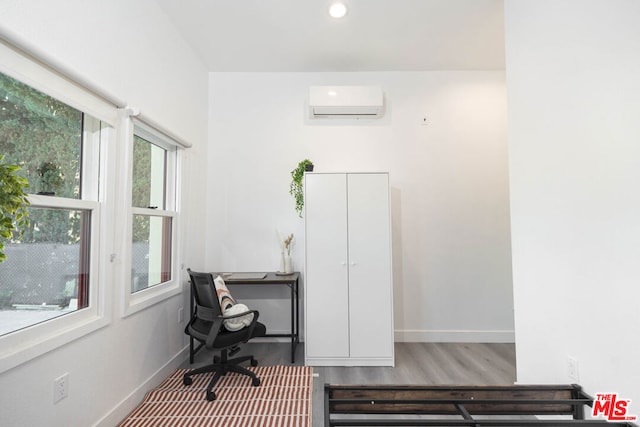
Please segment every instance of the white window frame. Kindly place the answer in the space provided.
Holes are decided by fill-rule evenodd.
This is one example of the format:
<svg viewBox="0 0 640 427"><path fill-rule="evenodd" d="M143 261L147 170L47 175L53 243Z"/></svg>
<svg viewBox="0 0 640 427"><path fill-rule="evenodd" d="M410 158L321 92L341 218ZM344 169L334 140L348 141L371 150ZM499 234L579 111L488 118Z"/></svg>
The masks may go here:
<svg viewBox="0 0 640 427"><path fill-rule="evenodd" d="M125 129L127 145L126 156L127 177L125 186L126 208L126 233L124 238L125 246L122 255L123 273L122 271L123 289L123 318L136 313L174 296L182 292L181 279L181 269L179 269L180 249L180 199L182 159L183 155L181 145L163 133L144 123L125 114L123 128ZM152 286L134 293L131 292L132 223L134 214L168 217L172 217L171 256L171 280ZM171 160L167 162L166 179L165 183L167 195L166 209L153 209L133 207L131 201L131 197L133 173L133 146L134 134L167 150L170 156L175 156L175 161Z"/></svg>
<svg viewBox="0 0 640 427"><path fill-rule="evenodd" d="M108 237L114 226L114 210L105 203L112 195L115 188L113 183L114 157L117 111L116 107L97 97L65 77L58 74L5 43L0 41L0 68L1 72L57 99L97 120L101 120L111 127L101 128L94 123L83 130L85 138L100 138L100 150L83 150L85 167L99 168L99 178L83 182L83 189L95 194L84 199L73 199L40 195L28 195L32 207L89 210L91 214L89 301L88 307L0 336L0 373L4 372L88 334L109 324L112 319L110 309L112 296L106 284L111 282L112 271L105 255L112 252L113 240Z"/></svg>

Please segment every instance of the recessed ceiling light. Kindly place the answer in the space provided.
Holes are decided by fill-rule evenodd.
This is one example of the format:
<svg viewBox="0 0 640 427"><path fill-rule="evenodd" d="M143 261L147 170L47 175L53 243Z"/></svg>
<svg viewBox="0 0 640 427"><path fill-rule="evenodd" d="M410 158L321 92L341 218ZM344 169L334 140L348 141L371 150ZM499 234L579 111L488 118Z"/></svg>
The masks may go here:
<svg viewBox="0 0 640 427"><path fill-rule="evenodd" d="M331 5L329 9L329 14L334 18L338 19L343 17L346 15L347 11L346 5L340 2L336 2Z"/></svg>

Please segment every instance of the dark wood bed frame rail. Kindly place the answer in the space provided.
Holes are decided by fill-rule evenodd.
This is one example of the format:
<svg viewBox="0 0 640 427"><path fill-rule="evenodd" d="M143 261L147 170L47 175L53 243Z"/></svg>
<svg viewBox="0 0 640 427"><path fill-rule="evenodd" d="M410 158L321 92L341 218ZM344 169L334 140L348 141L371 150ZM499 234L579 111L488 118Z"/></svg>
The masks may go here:
<svg viewBox="0 0 640 427"><path fill-rule="evenodd" d="M325 427L354 426L472 426L476 427L497 426L608 426L636 426L628 422L613 422L597 419L585 420L585 406L593 406L593 398L584 392L579 385L525 385L503 386L445 386L387 385L339 385L325 384L324 396L325 412ZM535 419L535 415L565 416L565 419Z"/></svg>

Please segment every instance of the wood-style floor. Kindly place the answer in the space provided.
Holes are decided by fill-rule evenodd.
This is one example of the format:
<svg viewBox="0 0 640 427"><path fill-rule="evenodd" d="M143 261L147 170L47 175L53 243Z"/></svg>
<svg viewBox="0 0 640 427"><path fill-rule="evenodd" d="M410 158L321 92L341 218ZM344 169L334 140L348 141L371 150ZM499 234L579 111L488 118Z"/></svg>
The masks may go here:
<svg viewBox="0 0 640 427"><path fill-rule="evenodd" d="M515 344L449 343L395 343L395 367L314 367L315 378L312 397L313 427L323 426L323 388L325 383L344 384L422 384L489 385L513 385L515 381ZM235 356L252 353L262 366L291 364L290 359L289 345L284 343L248 343L243 346L243 350ZM212 353L203 348L196 356L194 364L184 363L182 368L193 368L211 363ZM304 349L302 343L296 350L296 365L303 365Z"/></svg>

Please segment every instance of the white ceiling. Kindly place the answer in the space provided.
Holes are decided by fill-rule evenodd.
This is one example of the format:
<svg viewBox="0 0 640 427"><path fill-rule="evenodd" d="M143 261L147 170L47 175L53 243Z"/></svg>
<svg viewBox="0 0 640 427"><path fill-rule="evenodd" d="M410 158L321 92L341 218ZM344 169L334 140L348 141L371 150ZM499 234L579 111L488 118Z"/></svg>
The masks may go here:
<svg viewBox="0 0 640 427"><path fill-rule="evenodd" d="M338 21L328 16L328 7L333 0L156 0L211 71L320 71L409 71L432 70L487 70L504 69L503 0L343 0L349 10L346 17Z"/></svg>

